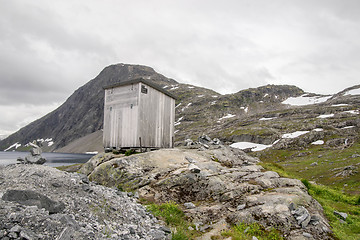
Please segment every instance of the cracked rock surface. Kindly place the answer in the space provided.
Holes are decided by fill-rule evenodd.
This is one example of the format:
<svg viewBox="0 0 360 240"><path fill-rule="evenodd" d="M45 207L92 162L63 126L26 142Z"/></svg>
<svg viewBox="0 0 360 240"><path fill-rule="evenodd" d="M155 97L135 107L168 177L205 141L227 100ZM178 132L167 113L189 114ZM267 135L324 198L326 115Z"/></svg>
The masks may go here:
<svg viewBox="0 0 360 240"><path fill-rule="evenodd" d="M170 235L155 217L150 214L143 206L137 203L136 199L128 197L126 193L90 182L86 176L82 174L64 172L47 166L37 165L25 165L21 164L0 167L0 239L56 239L60 240L75 239L169 239Z"/></svg>

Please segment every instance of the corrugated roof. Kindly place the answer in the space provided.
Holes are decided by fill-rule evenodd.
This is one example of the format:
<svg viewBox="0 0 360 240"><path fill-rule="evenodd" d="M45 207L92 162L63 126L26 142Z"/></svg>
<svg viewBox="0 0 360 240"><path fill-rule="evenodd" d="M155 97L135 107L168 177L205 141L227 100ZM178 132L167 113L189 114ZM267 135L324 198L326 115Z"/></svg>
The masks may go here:
<svg viewBox="0 0 360 240"><path fill-rule="evenodd" d="M139 78L130 80L122 82L121 82L107 86L103 87L103 89L109 89L132 84L140 83L140 82L145 84L157 90L174 99L176 99L176 97L172 94L164 89L160 86L143 78Z"/></svg>

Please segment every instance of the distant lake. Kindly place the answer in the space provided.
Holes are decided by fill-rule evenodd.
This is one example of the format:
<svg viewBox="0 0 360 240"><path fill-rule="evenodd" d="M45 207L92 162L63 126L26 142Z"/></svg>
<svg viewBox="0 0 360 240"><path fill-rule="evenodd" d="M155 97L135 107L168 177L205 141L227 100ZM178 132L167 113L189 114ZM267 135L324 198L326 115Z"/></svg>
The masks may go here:
<svg viewBox="0 0 360 240"><path fill-rule="evenodd" d="M44 165L50 166L53 167L69 165L80 163L84 163L88 161L95 154L85 154L65 153L42 153L42 155L47 161ZM17 158L22 157L20 158L24 158L31 153L27 152L6 152L0 151L0 165L6 165L13 164L17 163Z"/></svg>

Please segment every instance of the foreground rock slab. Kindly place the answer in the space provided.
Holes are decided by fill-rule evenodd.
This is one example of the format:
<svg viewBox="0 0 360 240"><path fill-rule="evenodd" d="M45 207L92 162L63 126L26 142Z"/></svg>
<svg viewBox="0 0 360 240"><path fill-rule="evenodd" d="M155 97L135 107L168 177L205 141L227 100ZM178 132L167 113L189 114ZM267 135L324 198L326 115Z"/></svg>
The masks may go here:
<svg viewBox="0 0 360 240"><path fill-rule="evenodd" d="M25 165L21 164L0 167L0 239L57 239L61 240L72 239L169 239L169 232L165 232L163 226L141 205L137 203L135 199L128 197L126 193L89 182L88 178L83 174L63 172L51 167L40 165Z"/></svg>
<svg viewBox="0 0 360 240"><path fill-rule="evenodd" d="M228 226L241 222L258 222L266 228L273 227L280 230L286 239L305 239L309 234L316 239L332 239L330 227L324 217L321 205L308 194L306 188L299 180L280 177L276 172L266 171L258 164L259 160L248 155L242 151L224 146L219 146L214 149L193 148L167 149L124 157L120 157L110 154L104 154L96 156L83 166L80 171L92 180L110 187L115 186L128 191L136 191L141 198L159 203L174 201L183 206L185 213L192 223L209 238L221 234L215 229L223 229L224 223Z"/></svg>

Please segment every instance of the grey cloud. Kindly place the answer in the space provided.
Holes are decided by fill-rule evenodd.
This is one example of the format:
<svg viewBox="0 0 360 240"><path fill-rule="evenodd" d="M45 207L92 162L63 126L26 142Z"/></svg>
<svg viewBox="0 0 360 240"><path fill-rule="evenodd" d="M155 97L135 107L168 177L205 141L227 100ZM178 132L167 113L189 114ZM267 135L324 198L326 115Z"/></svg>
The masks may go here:
<svg viewBox="0 0 360 240"><path fill-rule="evenodd" d="M223 93L236 92L242 89L271 83L294 84L308 91L316 92L320 90L335 92L352 85L358 84L360 47L358 40L360 36L360 16L357 12L360 2L356 0L296 0L292 1L284 0L265 1L232 0L226 1L204 0L192 1L188 0L170 1L165 0L143 1L108 0L103 3L95 0L63 1L35 0L31 1L14 0L10 1L0 0L1 4L0 33L0 104L8 105L7 111L12 112L19 118L29 119L37 116L29 112L37 109L32 107L21 107L24 103L42 106L63 101L76 89L97 75L105 66L119 62L149 65L165 75L180 81L214 89ZM7 124L3 119L0 123L0 131ZM8 123L12 121L13 117L9 117Z"/></svg>

